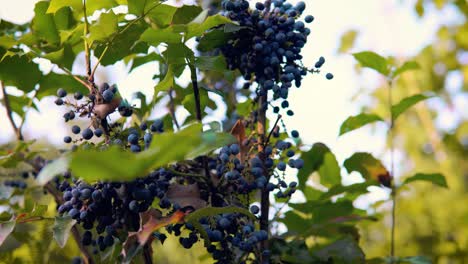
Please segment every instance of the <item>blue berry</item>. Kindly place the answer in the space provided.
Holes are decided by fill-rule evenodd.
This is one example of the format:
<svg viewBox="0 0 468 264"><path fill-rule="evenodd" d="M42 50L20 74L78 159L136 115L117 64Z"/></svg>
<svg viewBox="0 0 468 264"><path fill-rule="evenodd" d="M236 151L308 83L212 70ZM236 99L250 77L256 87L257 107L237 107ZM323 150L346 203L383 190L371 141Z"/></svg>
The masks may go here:
<svg viewBox="0 0 468 264"><path fill-rule="evenodd" d="M64 138L64 142L67 143L71 143L72 142L72 138L69 136L65 136Z"/></svg>
<svg viewBox="0 0 468 264"><path fill-rule="evenodd" d="M139 152L141 151L141 147L138 145L133 145L133 143L130 147L130 150L135 153Z"/></svg>
<svg viewBox="0 0 468 264"><path fill-rule="evenodd" d="M285 163L282 161L280 161L277 166L278 170L283 171L287 170L286 169L286 163Z"/></svg>
<svg viewBox="0 0 468 264"><path fill-rule="evenodd" d="M79 92L77 92L74 94L74 98L77 100L81 100L83 98L83 94Z"/></svg>
<svg viewBox="0 0 468 264"><path fill-rule="evenodd" d="M329 73L326 74L326 79L331 80L334 78L333 74Z"/></svg>
<svg viewBox="0 0 468 264"><path fill-rule="evenodd" d="M313 22L314 18L312 15L307 15L304 20L305 20L306 23L310 23Z"/></svg>
<svg viewBox="0 0 468 264"><path fill-rule="evenodd" d="M67 94L67 93L64 89L60 88L57 90L57 96L61 97L62 98L66 96Z"/></svg>
<svg viewBox="0 0 468 264"><path fill-rule="evenodd" d="M260 210L260 209L257 205L253 205L250 207L250 211L254 214L258 214Z"/></svg>
<svg viewBox="0 0 468 264"><path fill-rule="evenodd" d="M138 136L138 135L132 133L132 134L129 135L127 139L127 141L131 144L138 144L139 137Z"/></svg>
<svg viewBox="0 0 468 264"><path fill-rule="evenodd" d="M293 138L298 138L299 136L299 132L297 130L293 130L292 132L291 130L291 134Z"/></svg>
<svg viewBox="0 0 468 264"><path fill-rule="evenodd" d="M86 128L84 131L83 129L82 136L85 140L88 140L92 138L94 134L92 130L89 128Z"/></svg>
<svg viewBox="0 0 468 264"><path fill-rule="evenodd" d="M107 90L105 90L102 95L103 95L103 97L104 101L108 102L112 101L113 97L114 97L114 93L109 89Z"/></svg>
<svg viewBox="0 0 468 264"><path fill-rule="evenodd" d="M79 134L81 131L80 127L76 125L72 126L72 130L71 128L73 134Z"/></svg>
<svg viewBox="0 0 468 264"><path fill-rule="evenodd" d="M65 104L64 103L64 102L61 98L57 98L55 101L55 104L60 106L61 105Z"/></svg>
<svg viewBox="0 0 468 264"><path fill-rule="evenodd" d="M96 137L100 137L104 134L103 133L102 129L99 128L95 130L94 133Z"/></svg>

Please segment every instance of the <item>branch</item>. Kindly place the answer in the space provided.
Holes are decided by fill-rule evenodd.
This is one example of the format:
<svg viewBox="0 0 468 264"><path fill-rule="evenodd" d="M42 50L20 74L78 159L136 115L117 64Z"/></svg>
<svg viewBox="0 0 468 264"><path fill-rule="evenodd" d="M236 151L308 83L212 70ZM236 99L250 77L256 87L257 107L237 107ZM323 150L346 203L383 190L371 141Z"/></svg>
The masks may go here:
<svg viewBox="0 0 468 264"><path fill-rule="evenodd" d="M268 144L275 128L276 128L278 123L282 117L280 114L277 117L277 121L276 119L275 123L271 129L266 140L264 144L265 144L266 147L266 144Z"/></svg>
<svg viewBox="0 0 468 264"><path fill-rule="evenodd" d="M87 39L87 37L89 33L89 23L87 18L86 5L86 0L83 0L83 4L84 22L85 22L84 27L83 37L84 41L85 53L85 59L86 69L88 77L88 81L92 83L94 82L93 77L91 74L91 69L90 54L89 45Z"/></svg>
<svg viewBox="0 0 468 264"><path fill-rule="evenodd" d="M151 243L146 243L143 248L143 252L144 262L146 264L153 264L152 256L152 252Z"/></svg>
<svg viewBox="0 0 468 264"><path fill-rule="evenodd" d="M199 92L197 77L196 70L195 66L192 63L188 62L191 73L191 79L194 93L195 99L196 113L196 117L201 123L202 119L202 114L200 98L200 90Z"/></svg>
<svg viewBox="0 0 468 264"><path fill-rule="evenodd" d="M40 88L40 86L36 89L35 89L33 94L27 106L27 111L31 108L34 100L35 99ZM25 114L18 129L20 133L21 135L22 133L22 129L25 123L26 119L26 112Z"/></svg>
<svg viewBox="0 0 468 264"><path fill-rule="evenodd" d="M266 110L263 106L267 101L267 94L260 96L258 102L257 133L259 138L258 151L263 162L264 162L266 158L264 154L264 148L267 141L265 137L266 132ZM263 188L261 191L261 206L260 225L260 229L265 231L269 233L269 209L270 207L269 192L267 188ZM261 242L260 247L260 263L269 263L268 258L264 258L262 254L264 250L269 249L268 240ZM266 181L270 180L269 174ZM277 121L278 123L279 117Z"/></svg>
<svg viewBox="0 0 468 264"><path fill-rule="evenodd" d="M6 94L6 89L3 81L0 81L0 86L3 94L4 106L5 106L7 115L13 129L16 135L17 140L23 141L23 136L20 129L18 128L13 119L12 113L13 113L11 108L7 93Z"/></svg>
<svg viewBox="0 0 468 264"><path fill-rule="evenodd" d="M178 122L176 117L175 110L174 99L172 95L173 90L171 87L168 92L170 101L169 104L169 111L173 120L174 125L176 126L177 130L180 130L180 126Z"/></svg>

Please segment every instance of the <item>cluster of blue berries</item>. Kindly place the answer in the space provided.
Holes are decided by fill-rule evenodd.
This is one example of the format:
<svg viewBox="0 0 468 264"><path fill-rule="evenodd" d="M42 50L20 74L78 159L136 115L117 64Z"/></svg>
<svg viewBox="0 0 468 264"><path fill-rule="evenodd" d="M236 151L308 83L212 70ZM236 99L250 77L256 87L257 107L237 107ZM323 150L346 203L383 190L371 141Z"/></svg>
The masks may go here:
<svg viewBox="0 0 468 264"><path fill-rule="evenodd" d="M159 207L163 209L177 208L169 200L166 195L170 182L173 177L172 173L163 169L159 169L152 172L146 177L129 182L119 183L121 182L104 183L102 182L91 185L79 180L75 179L68 173L65 174L62 181L57 177L55 181L57 189L63 193L63 202L57 209L59 214L68 215L77 221L86 230L83 234L81 243L85 246L93 246L96 253L112 246L122 232L137 231L140 227L140 217L139 213L147 211L152 205L155 199L159 199Z"/></svg>
<svg viewBox="0 0 468 264"><path fill-rule="evenodd" d="M301 51L304 46L311 31L305 25L303 21L298 20L305 9L305 2L300 2L294 6L282 0L264 3L257 2L254 9L249 9L249 2L242 0L225 0L222 4L225 16L238 23L241 28L232 39L221 49L231 69L239 69L246 80L251 80L253 76L259 85L259 94L265 94L272 89L275 98L287 99L288 95L288 90L294 82L298 88L301 84L301 80L308 70L301 66ZM310 15L305 18L306 24L311 22L315 19Z"/></svg>

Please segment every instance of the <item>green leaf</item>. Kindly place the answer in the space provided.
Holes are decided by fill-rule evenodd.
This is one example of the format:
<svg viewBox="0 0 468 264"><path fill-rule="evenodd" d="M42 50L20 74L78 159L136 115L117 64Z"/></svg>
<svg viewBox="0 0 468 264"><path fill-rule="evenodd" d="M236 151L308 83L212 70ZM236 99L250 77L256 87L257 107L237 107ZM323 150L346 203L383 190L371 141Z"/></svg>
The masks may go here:
<svg viewBox="0 0 468 264"><path fill-rule="evenodd" d="M431 96L429 96L422 94L417 94L403 99L397 104L392 106L391 111L393 119L395 120L399 117L398 116L405 112L405 111L414 105L421 101L431 98Z"/></svg>
<svg viewBox="0 0 468 264"><path fill-rule="evenodd" d="M359 263L365 263L365 255L361 248L360 248L358 244L352 237L348 236L348 237L338 240L320 249L315 251L313 254L323 261L334 263L350 264Z"/></svg>
<svg viewBox="0 0 468 264"><path fill-rule="evenodd" d="M173 27L166 27L168 28L158 29L149 28L144 31L139 40L147 43L152 46L157 47L159 44L164 43L173 44L182 43L182 40L183 36L180 32L176 32Z"/></svg>
<svg viewBox="0 0 468 264"><path fill-rule="evenodd" d="M339 134L340 136L344 134L362 127L368 124L373 123L379 121L383 121L383 119L379 116L375 114L370 114L362 113L355 116L348 117L342 124L340 128L340 132Z"/></svg>
<svg viewBox="0 0 468 264"><path fill-rule="evenodd" d="M344 186L344 185L339 184L332 187L326 192L324 193L320 192L320 196L316 198L321 200L330 199L331 197L345 193L357 195L368 193L368 187L376 184L376 182L371 181L367 181L363 183L357 183L349 185Z"/></svg>
<svg viewBox="0 0 468 264"><path fill-rule="evenodd" d="M252 99L248 98L245 102L239 103L236 106L236 110L239 115L244 117L248 116L251 112L252 108L253 108Z"/></svg>
<svg viewBox="0 0 468 264"><path fill-rule="evenodd" d="M104 151L79 149L72 154L70 168L73 174L89 182L100 180L113 180L121 181L130 180L147 175L151 170L165 166L174 162L195 158L193 155L203 155L224 146L226 135L222 133L217 133L216 136L221 136L220 140L211 138L213 136L206 136L201 132L202 128L200 124L194 124L176 133L167 132L162 134L153 135L152 143L148 149L138 154L131 153L123 150L117 147L112 147ZM198 151L194 152L198 147Z"/></svg>
<svg viewBox="0 0 468 264"><path fill-rule="evenodd" d="M355 30L350 30L346 32L341 36L341 42L340 47L338 51L340 53L345 53L349 51L354 45L358 32Z"/></svg>
<svg viewBox="0 0 468 264"><path fill-rule="evenodd" d="M179 8L177 8L173 6L163 4L156 7L149 12L147 16L148 17L160 28L166 27L171 24L174 15L178 9Z"/></svg>
<svg viewBox="0 0 468 264"><path fill-rule="evenodd" d="M222 72L226 71L227 67L225 59L223 56L201 56L195 58L195 67L201 70L210 71L215 71Z"/></svg>
<svg viewBox="0 0 468 264"><path fill-rule="evenodd" d="M230 34L224 32L224 30L220 29L215 29L217 30L212 30L203 35L200 40L197 47L198 50L204 52L210 51L216 48L220 47L224 44L225 44Z"/></svg>
<svg viewBox="0 0 468 264"><path fill-rule="evenodd" d="M132 65L130 69L130 72L134 70L136 68L147 63L159 61L163 60L162 59L162 58L159 54L152 52L147 55L138 57L135 57L133 60Z"/></svg>
<svg viewBox="0 0 468 264"><path fill-rule="evenodd" d="M41 76L39 83L40 88L38 92L36 98L41 99L46 96L56 95L57 89L61 88L65 89L69 93L80 92L87 95L88 91L81 83L78 82L72 77L68 75L53 73L55 72L50 72L49 74Z"/></svg>
<svg viewBox="0 0 468 264"><path fill-rule="evenodd" d="M323 158L323 163L320 167L318 173L319 171L320 177L320 183L325 186L328 187L338 184L342 181L341 180L340 168L334 154L330 152L326 152Z"/></svg>
<svg viewBox="0 0 468 264"><path fill-rule="evenodd" d="M54 16L51 14L47 14L46 12L49 6L49 2L45 1L39 1L35 6L34 11L35 15L32 21L32 29L34 36L50 44L54 45L59 43L60 41L59 33L58 33L54 19Z"/></svg>
<svg viewBox="0 0 468 264"><path fill-rule="evenodd" d="M64 156L63 156L46 165L40 172L37 177L37 180L40 185L44 185L46 184L56 176L60 175L66 172L67 172L69 164L69 158Z"/></svg>
<svg viewBox="0 0 468 264"><path fill-rule="evenodd" d="M91 43L95 41L103 41L107 39L117 32L118 28L118 17L112 10L107 13L102 13L97 21L90 26L89 31L89 39Z"/></svg>
<svg viewBox="0 0 468 264"><path fill-rule="evenodd" d="M65 7L71 7L75 16L76 17L80 18L84 16L83 9L83 0L51 0L48 8L46 13L55 13L61 9ZM90 16L97 10L103 9L109 9L118 5L117 1L111 0L87 0L86 3L87 15Z"/></svg>
<svg viewBox="0 0 468 264"><path fill-rule="evenodd" d="M27 93L33 90L35 86L38 82L41 76L41 73L38 67L38 65L31 61L26 55L22 56L14 55L16 56L6 57L0 63L0 80L4 80L5 85L9 85L14 86L23 91Z"/></svg>
<svg viewBox="0 0 468 264"><path fill-rule="evenodd" d="M194 61L194 52L184 44L182 43L179 43L175 44L170 44L167 48L162 54L168 64L180 65L184 68L187 61L192 62ZM175 68L173 70L175 76L179 76L175 73L177 72Z"/></svg>
<svg viewBox="0 0 468 264"><path fill-rule="evenodd" d="M12 232L14 230L16 223L15 221L9 221L5 222L0 222L0 247L3 243Z"/></svg>
<svg viewBox="0 0 468 264"><path fill-rule="evenodd" d="M305 162L304 166L298 173L299 188L302 190L305 188L305 184L310 175L314 172L318 170L323 163L325 154L331 151L325 144L321 143L315 143L310 150L301 154L301 157Z"/></svg>
<svg viewBox="0 0 468 264"><path fill-rule="evenodd" d="M295 212L291 211L289 211L284 214L284 217L279 221L285 224L288 229L288 232L299 234L301 234L307 231L310 227L310 220L304 218Z"/></svg>
<svg viewBox="0 0 468 264"><path fill-rule="evenodd" d="M124 33L115 35L111 43L99 43L95 49L95 53L97 57L101 56L106 46L108 46L107 51L100 63L104 66L111 65L118 61L123 59L129 55L129 53L143 53L138 49L142 48L146 54L147 48L146 44L138 41L145 29L145 25L142 23L135 23L128 28Z"/></svg>
<svg viewBox="0 0 468 264"><path fill-rule="evenodd" d="M209 131L202 133L202 142L205 142L192 150L188 155L192 157L197 157L210 152L212 149L212 145L219 146L225 146L231 144L236 143L236 139L230 134L226 133L219 133L215 131Z"/></svg>
<svg viewBox="0 0 468 264"><path fill-rule="evenodd" d="M141 16L151 8L157 5L160 5L160 1L144 0L128 0L128 13L138 15L136 16Z"/></svg>
<svg viewBox="0 0 468 264"><path fill-rule="evenodd" d="M404 181L403 185L406 185L412 182L417 181L421 181L432 182L432 183L441 187L448 188L447 181L446 183L446 179L443 174L437 173L428 174L422 173L418 173L413 176L408 178Z"/></svg>
<svg viewBox="0 0 468 264"><path fill-rule="evenodd" d="M165 75L164 79L159 82L155 87L155 95L156 95L160 92L165 92L167 91L174 86L174 77L171 64L169 66Z"/></svg>
<svg viewBox="0 0 468 264"><path fill-rule="evenodd" d="M60 49L60 50L48 53L43 57L47 59L48 59L53 63L64 67L68 69L71 69L74 61L75 59L75 55L72 50L72 49L69 45L65 45L64 48Z"/></svg>
<svg viewBox="0 0 468 264"><path fill-rule="evenodd" d="M363 51L365 52L355 53L353 55L357 61L358 60L361 65L361 66L373 69L386 76L389 74L388 62L385 58L373 52L369 51Z"/></svg>
<svg viewBox="0 0 468 264"><path fill-rule="evenodd" d="M61 217L56 215L53 229L53 236L56 241L61 248L65 246L70 234L71 228L75 225L76 221L77 220L73 220L70 216Z"/></svg>
<svg viewBox="0 0 468 264"><path fill-rule="evenodd" d="M408 61L403 64L403 65L396 69L394 73L393 72L393 77L395 77L407 71L413 70L420 69L420 67L418 63L414 61Z"/></svg>
<svg viewBox="0 0 468 264"><path fill-rule="evenodd" d="M197 17L202 11L203 10L201 7L194 5L182 5L184 6L178 8L173 17L172 23L175 24L187 24Z"/></svg>
<svg viewBox="0 0 468 264"><path fill-rule="evenodd" d="M369 180L369 179L373 180L378 181L383 185L387 187L391 187L391 177L388 171L383 165L381 161L375 158L369 153L361 152L354 153L354 154L344 162L344 167L347 169L348 173L355 171L360 173L364 179Z"/></svg>
<svg viewBox="0 0 468 264"><path fill-rule="evenodd" d="M210 16L205 20L201 23L196 23L199 21L194 21L187 25L187 34L185 40L186 41L192 38L193 37L200 36L207 30L220 25L229 23L233 23L232 21L225 17L218 14L217 15L211 16Z"/></svg>
<svg viewBox="0 0 468 264"><path fill-rule="evenodd" d="M231 206L226 207L206 207L195 211L189 214L185 219L185 221L191 223L199 231L201 235L204 239L206 244L210 244L210 240L205 230L202 226L199 221L201 218L206 217L216 216L222 214L235 213L239 213L244 215L248 217L252 220L256 220L256 218L249 210L239 207Z"/></svg>

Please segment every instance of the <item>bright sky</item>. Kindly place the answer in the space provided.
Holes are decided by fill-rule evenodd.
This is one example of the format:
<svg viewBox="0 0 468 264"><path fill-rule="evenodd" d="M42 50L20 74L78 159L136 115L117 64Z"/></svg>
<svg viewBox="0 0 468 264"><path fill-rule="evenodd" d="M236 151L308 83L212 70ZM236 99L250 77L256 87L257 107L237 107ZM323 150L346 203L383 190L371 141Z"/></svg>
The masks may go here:
<svg viewBox="0 0 468 264"><path fill-rule="evenodd" d="M290 130L297 129L306 143L323 142L330 146L341 163L354 152L361 151L371 152L380 157L385 144L383 127L377 133L369 128L364 128L339 138L338 134L340 123L349 116L359 113L359 105L365 102L353 102L349 99L361 88L371 89L379 81L377 75L370 71L365 71L363 76L358 76L353 69L355 62L351 55L336 55L341 35L352 28L360 33L353 51L372 50L384 55L403 56L410 56L432 41L437 24L454 22L457 18L454 11L449 9L437 13L429 11L430 15L420 20L413 10L415 0L402 1L396 0L307 0L306 14L314 15L315 19L311 26L312 33L304 50L304 65L313 65L319 56L323 56L327 59L322 72L332 72L335 77L332 81L327 81L323 75L307 76L301 88L291 92L289 100L295 113L294 117L285 117L285 122ZM40 113L33 111L29 114L25 128L26 139L44 138L55 144L61 144L66 131L62 121L63 109L55 106L52 99L47 98L38 105L44 110ZM122 63L107 67L106 72L111 73L112 81L117 83L122 94L129 98L134 91L141 90L151 94L155 83L151 78L154 73L154 65L147 65L139 68L130 75L126 75L126 69ZM30 20L33 14L35 0L0 0L0 18L20 23ZM0 107L0 144L14 139L13 131L7 121L4 108ZM372 200L381 199L387 195L383 192L372 194ZM357 177L351 177L344 182L353 182ZM73 67L75 72L82 72L77 67Z"/></svg>

